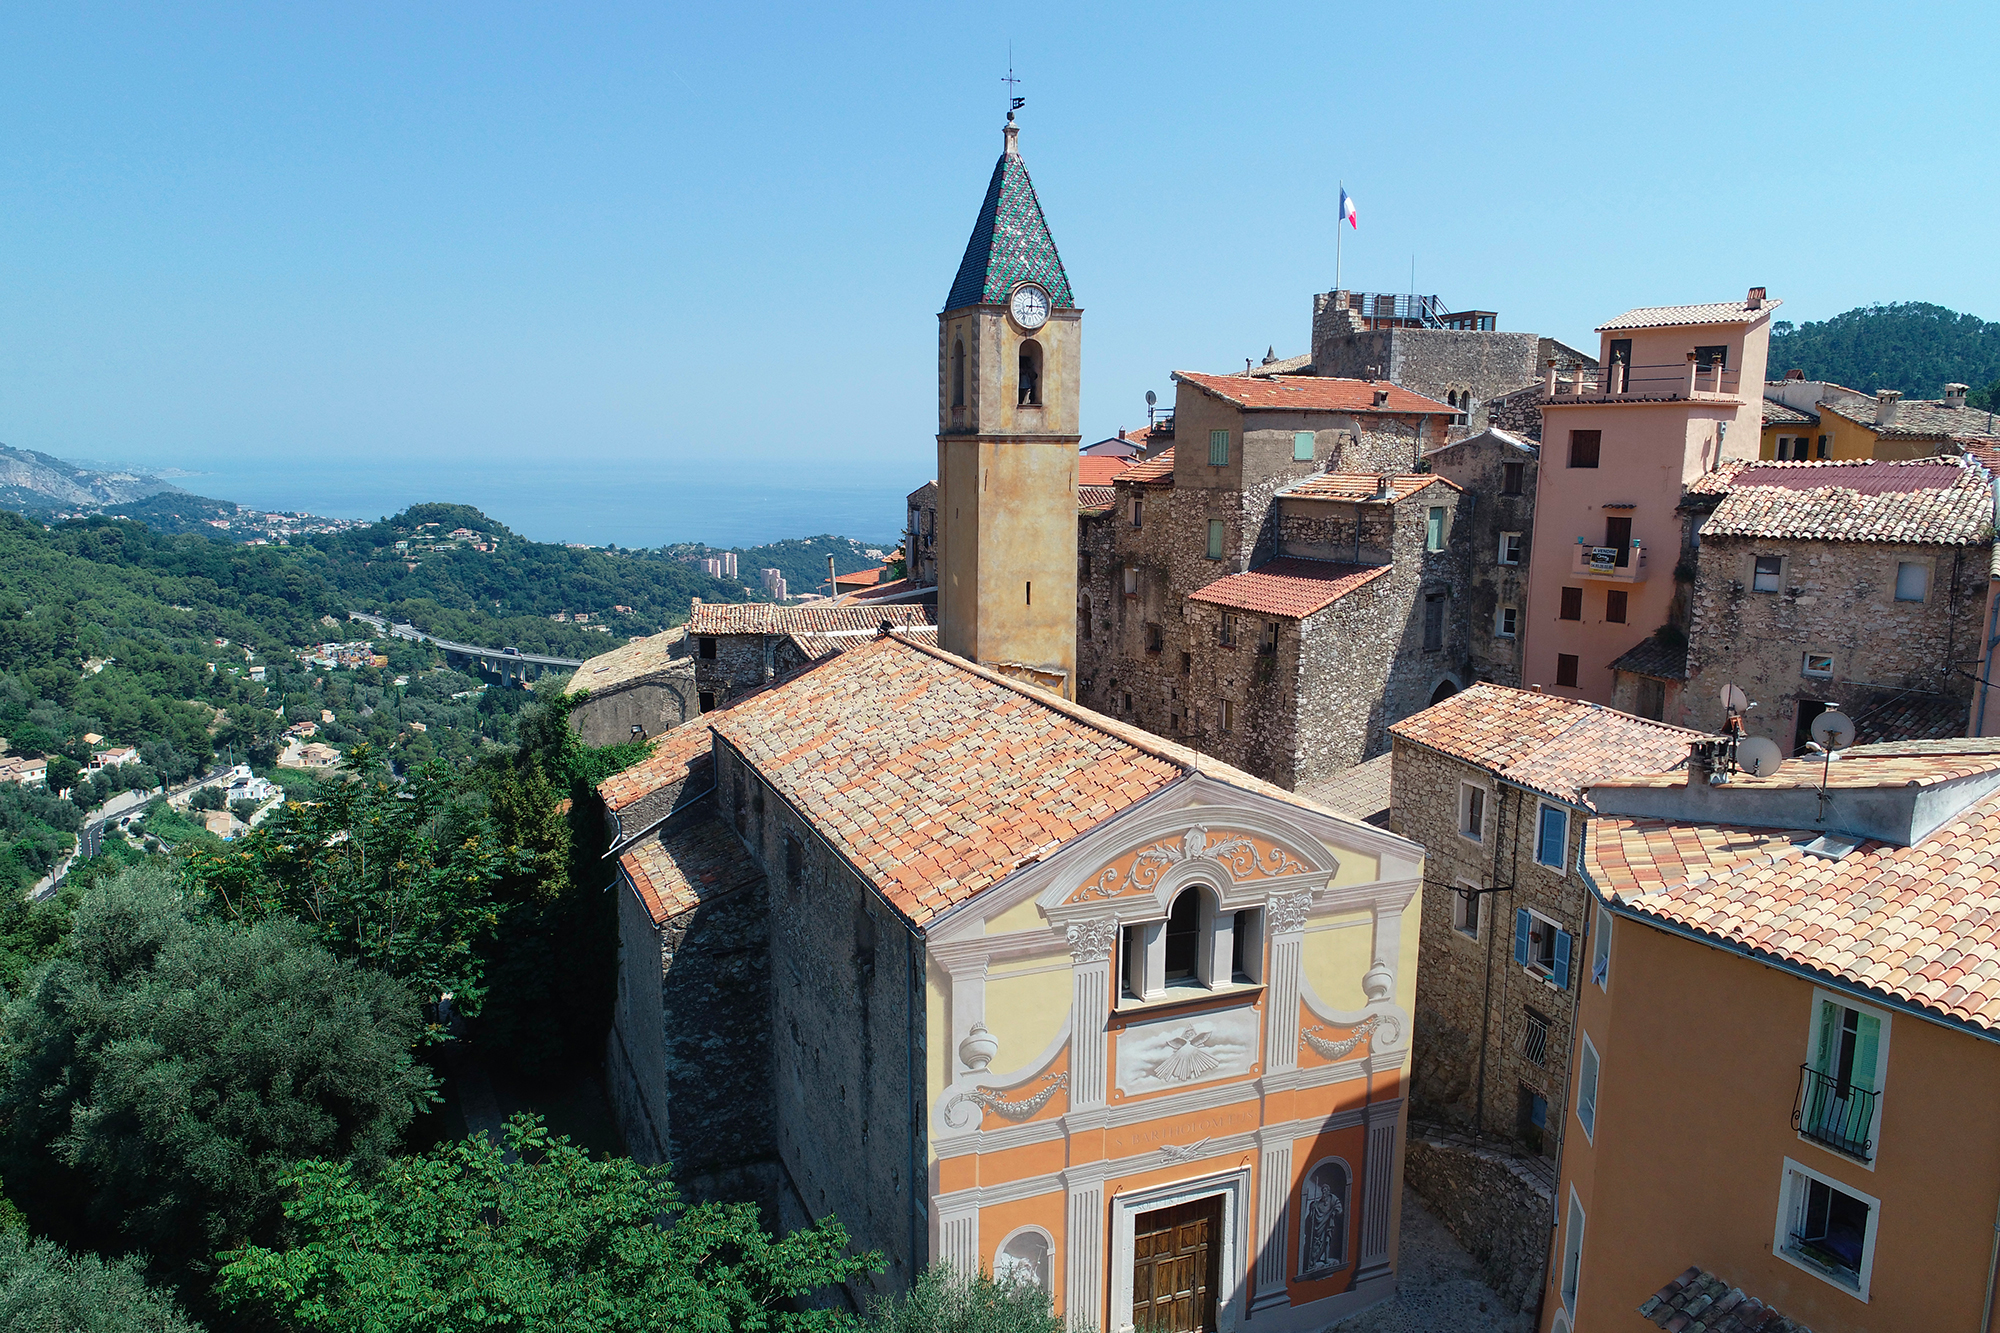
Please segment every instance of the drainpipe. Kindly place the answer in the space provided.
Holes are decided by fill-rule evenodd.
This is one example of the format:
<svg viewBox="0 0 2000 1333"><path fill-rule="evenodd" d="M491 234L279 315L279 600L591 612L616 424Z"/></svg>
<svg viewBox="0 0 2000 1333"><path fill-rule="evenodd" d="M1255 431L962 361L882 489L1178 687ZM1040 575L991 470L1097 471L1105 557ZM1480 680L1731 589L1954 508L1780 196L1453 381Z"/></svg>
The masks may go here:
<svg viewBox="0 0 2000 1333"><path fill-rule="evenodd" d="M1991 608L1984 652L1985 662L1980 684L1976 733L1982 736L1986 734L1986 708L1992 673L1992 659L1996 646L2000 646L2000 596L1994 596L1993 582L1989 581L1989 598ZM2000 478L1996 478L1993 486L1995 527L2000 527Z"/></svg>

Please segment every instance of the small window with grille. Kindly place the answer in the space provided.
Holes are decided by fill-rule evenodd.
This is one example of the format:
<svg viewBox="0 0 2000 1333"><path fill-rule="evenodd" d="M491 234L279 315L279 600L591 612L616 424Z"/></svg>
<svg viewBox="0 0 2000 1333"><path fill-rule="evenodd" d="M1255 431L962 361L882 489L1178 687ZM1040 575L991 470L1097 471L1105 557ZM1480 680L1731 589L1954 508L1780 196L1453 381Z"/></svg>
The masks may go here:
<svg viewBox="0 0 2000 1333"><path fill-rule="evenodd" d="M1549 1034L1549 1019L1531 1008L1524 1008L1521 1025L1516 1042L1516 1051L1531 1063L1540 1066L1546 1063Z"/></svg>

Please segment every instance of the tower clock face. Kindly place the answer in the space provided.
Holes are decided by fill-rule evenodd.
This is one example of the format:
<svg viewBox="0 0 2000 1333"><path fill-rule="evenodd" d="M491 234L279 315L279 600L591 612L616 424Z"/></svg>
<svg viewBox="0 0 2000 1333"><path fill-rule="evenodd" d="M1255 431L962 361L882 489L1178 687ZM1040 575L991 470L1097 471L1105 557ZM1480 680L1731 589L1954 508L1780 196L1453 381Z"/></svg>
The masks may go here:
<svg viewBox="0 0 2000 1333"><path fill-rule="evenodd" d="M1025 330L1034 331L1046 323L1051 309L1051 300L1046 290L1038 284L1026 283L1015 289L1010 300L1010 313L1014 321Z"/></svg>

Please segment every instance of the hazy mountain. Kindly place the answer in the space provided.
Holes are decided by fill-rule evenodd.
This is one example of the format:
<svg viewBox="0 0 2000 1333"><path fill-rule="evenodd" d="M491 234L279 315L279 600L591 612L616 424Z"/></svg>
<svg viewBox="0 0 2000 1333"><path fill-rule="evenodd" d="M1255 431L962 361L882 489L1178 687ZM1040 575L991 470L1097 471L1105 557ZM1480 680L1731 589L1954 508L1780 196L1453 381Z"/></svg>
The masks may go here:
<svg viewBox="0 0 2000 1333"><path fill-rule="evenodd" d="M1803 369L1808 379L1832 381L1871 394L1880 389L1898 389L1911 398L1935 399L1946 382L1970 385L1974 405L1987 406L2000 381L2000 325L1929 303L1901 302L1853 309L1825 320L1795 325L1785 320L1773 324L1768 374L1776 379L1792 368Z"/></svg>
<svg viewBox="0 0 2000 1333"><path fill-rule="evenodd" d="M43 453L0 445L0 507L23 510L101 506L127 503L180 489L155 477L122 471L104 471L81 467Z"/></svg>

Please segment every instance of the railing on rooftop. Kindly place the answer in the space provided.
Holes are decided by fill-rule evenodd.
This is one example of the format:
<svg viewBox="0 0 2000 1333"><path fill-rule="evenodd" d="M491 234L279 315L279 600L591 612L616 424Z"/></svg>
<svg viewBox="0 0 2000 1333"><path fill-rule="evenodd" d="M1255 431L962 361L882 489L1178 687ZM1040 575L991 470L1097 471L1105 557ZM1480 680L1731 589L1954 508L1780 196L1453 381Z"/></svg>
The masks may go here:
<svg viewBox="0 0 2000 1333"><path fill-rule="evenodd" d="M1864 1162L1872 1160L1872 1136L1878 1094L1816 1070L1809 1065L1802 1065L1792 1124L1798 1132L1817 1143Z"/></svg>
<svg viewBox="0 0 2000 1333"><path fill-rule="evenodd" d="M1741 383L1740 372L1716 363L1689 360L1678 364L1632 365L1616 362L1599 368L1549 366L1544 374L1543 396L1546 400L1564 397L1629 399L1690 398L1709 395L1736 397Z"/></svg>
<svg viewBox="0 0 2000 1333"><path fill-rule="evenodd" d="M1162 410L1155 413L1150 424L1150 436L1172 436L1174 432L1174 412L1167 410Z"/></svg>

